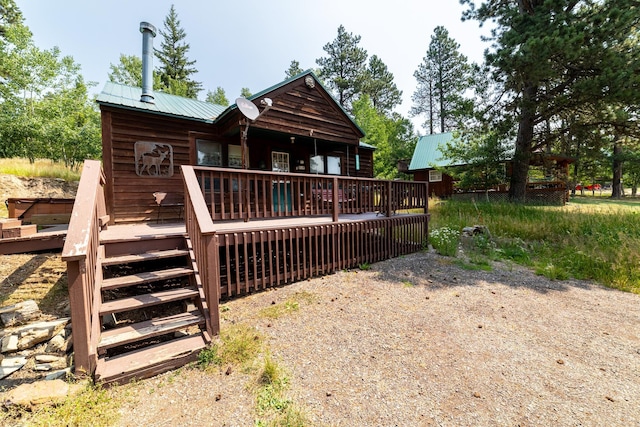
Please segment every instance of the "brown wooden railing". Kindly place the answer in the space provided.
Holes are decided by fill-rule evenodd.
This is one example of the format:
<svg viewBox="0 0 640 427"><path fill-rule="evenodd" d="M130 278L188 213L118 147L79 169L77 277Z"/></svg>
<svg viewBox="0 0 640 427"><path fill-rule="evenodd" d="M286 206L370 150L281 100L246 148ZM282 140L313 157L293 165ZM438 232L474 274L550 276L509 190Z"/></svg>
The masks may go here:
<svg viewBox="0 0 640 427"><path fill-rule="evenodd" d="M85 161L74 205L62 254L62 258L67 264L68 286L70 302L72 327L74 339L75 372L91 374L96 366L97 358L96 350L100 334L100 321L98 312L100 303L100 290L96 287L100 285L102 271L99 265L98 252L100 247L99 236L100 230L108 225L109 219L106 213L104 191L105 178L99 161Z"/></svg>
<svg viewBox="0 0 640 427"><path fill-rule="evenodd" d="M291 227L267 230L257 229L238 232L218 232L220 258L220 296L231 297L338 271L419 251L426 240L428 215L414 215L398 215L358 221Z"/></svg>
<svg viewBox="0 0 640 427"><path fill-rule="evenodd" d="M264 218L331 215L336 222L339 214L354 214L368 212L379 212L388 216L399 210L422 209L426 212L428 191L426 182L402 181L389 181L364 178L241 170L232 170L219 168L193 167L196 177L213 221L224 220Z"/></svg>
<svg viewBox="0 0 640 427"><path fill-rule="evenodd" d="M205 313L207 332L211 337L218 334L220 326L218 305L219 301L219 287L210 285L220 283L219 256L217 238L214 225L194 171L192 166L181 166L185 188L185 200L184 213L186 230L190 240L193 257L193 267L196 272L196 282L200 295L201 305L200 309Z"/></svg>

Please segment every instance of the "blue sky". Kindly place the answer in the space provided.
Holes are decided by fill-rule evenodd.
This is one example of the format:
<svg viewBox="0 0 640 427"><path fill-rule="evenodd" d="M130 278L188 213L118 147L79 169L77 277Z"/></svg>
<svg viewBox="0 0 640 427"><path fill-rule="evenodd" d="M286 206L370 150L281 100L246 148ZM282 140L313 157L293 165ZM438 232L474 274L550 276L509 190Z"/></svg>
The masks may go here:
<svg viewBox="0 0 640 427"><path fill-rule="evenodd" d="M228 2L193 0L120 0L100 1L74 0L16 0L39 48L59 47L64 55L71 55L82 67L82 73L86 80L99 83L91 91L98 93L107 81L110 63L117 64L120 54L141 55L141 36L138 23L145 20L160 29L172 3L187 35L186 42L190 44L189 59L197 61L195 65L199 72L194 79L202 82L204 89L199 96L203 100L207 91L222 86L233 103L243 86L255 93L282 81L291 61L298 60L303 69L316 68L315 59L325 55L322 47L336 38L338 25L344 25L347 31L361 36L360 46L383 60L394 75L396 84L403 93L403 104L396 110L407 117L416 83L413 74L425 55L434 28L441 24L461 46L460 51L473 61L481 63L486 44L480 41L481 30L476 22L461 22L462 7L457 0L443 0L436 2L421 0L397 0L393 2L370 0L325 0L318 2L294 0L237 0ZM424 119L416 118L416 130L425 133L418 125ZM155 37L154 44L158 48L162 37Z"/></svg>

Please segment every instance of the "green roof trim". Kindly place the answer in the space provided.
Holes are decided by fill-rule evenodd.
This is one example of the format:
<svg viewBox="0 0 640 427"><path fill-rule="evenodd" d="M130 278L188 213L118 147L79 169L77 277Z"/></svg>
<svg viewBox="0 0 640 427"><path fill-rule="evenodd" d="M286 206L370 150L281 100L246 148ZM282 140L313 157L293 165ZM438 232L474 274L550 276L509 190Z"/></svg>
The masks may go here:
<svg viewBox="0 0 640 427"><path fill-rule="evenodd" d="M359 142L359 147L365 148L368 149L376 150L376 147L373 145L360 141Z"/></svg>
<svg viewBox="0 0 640 427"><path fill-rule="evenodd" d="M156 113L161 115L172 116L209 123L213 123L218 116L225 110L224 106L156 91L154 91L154 103L150 103L139 101L143 90L140 88L112 82L107 82L103 90L98 96L96 101L102 105L111 105L128 108L134 110L141 110Z"/></svg>
<svg viewBox="0 0 640 427"><path fill-rule="evenodd" d="M409 171L413 171L427 169L431 169L439 167L454 166L449 159L445 159L441 150L448 143L454 139L452 131L447 133L433 134L420 137L416 145L409 167Z"/></svg>

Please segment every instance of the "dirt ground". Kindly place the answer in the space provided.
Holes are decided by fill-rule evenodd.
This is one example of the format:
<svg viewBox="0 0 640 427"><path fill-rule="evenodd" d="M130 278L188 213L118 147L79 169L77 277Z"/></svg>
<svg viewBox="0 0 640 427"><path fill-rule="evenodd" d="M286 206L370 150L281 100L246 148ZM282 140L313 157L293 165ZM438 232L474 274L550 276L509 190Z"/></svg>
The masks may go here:
<svg viewBox="0 0 640 427"><path fill-rule="evenodd" d="M60 253L40 253L31 254L0 255L0 307L8 306L30 299L36 300L43 315L43 320L53 317L64 317L69 315L66 269L66 264L61 261ZM23 178L10 175L0 174L0 199L2 203L0 211L0 218L7 218L7 212L4 201L9 198L23 197L28 198L42 197L71 198L75 197L78 182L68 182L59 179L41 178ZM45 374L34 372L29 365L4 380L0 380L0 389L13 386L23 382L28 382L39 378ZM4 327L0 322L0 328Z"/></svg>
<svg viewBox="0 0 640 427"><path fill-rule="evenodd" d="M640 426L640 296L613 290L581 280L551 281L516 265L496 264L490 272L470 269L453 259L423 252L374 264L369 271L344 271L226 302L221 310L222 329L232 324L248 324L264 335L270 353L288 371L290 399L303 410L311 426L401 425L405 426L514 425L527 426L569 425L602 426ZM254 425L257 416L250 386L256 379L239 370L228 375L221 372L204 373L196 368L185 368L126 386L126 403L119 409L121 426L205 425L230 426ZM30 296L37 300L46 314L63 314L67 292L64 266L57 254L0 256L0 307ZM287 302L300 293L308 296L295 313L273 320L261 315L262 309ZM21 381L28 381L29 369L21 370Z"/></svg>

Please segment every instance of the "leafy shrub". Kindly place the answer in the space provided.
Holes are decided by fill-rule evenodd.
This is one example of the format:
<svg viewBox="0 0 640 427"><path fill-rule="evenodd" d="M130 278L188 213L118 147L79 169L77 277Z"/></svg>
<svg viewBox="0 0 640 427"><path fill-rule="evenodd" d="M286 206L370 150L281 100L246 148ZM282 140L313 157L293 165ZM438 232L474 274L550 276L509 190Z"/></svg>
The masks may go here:
<svg viewBox="0 0 640 427"><path fill-rule="evenodd" d="M457 253L460 236L459 232L449 227L443 227L431 231L429 236L430 242L433 247L439 254L447 256L456 256Z"/></svg>

